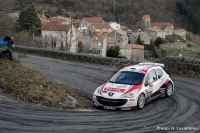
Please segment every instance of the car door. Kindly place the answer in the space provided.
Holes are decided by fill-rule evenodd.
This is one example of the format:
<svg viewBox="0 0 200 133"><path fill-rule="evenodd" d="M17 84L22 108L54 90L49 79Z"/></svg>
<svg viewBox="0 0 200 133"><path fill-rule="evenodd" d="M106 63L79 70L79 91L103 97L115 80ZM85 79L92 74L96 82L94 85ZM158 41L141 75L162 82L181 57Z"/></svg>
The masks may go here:
<svg viewBox="0 0 200 133"><path fill-rule="evenodd" d="M155 68L158 79L159 88L160 92L159 90L160 94L161 95L165 94L166 91L164 90L167 88L161 86L165 83L165 82L167 78L166 74L165 76L163 70L160 68L156 68L156 70Z"/></svg>
<svg viewBox="0 0 200 133"><path fill-rule="evenodd" d="M153 69L149 71L146 77L145 82L145 91L146 97L148 97L150 101L155 96L157 95L157 92L159 88L159 84L157 75L155 71L155 69Z"/></svg>

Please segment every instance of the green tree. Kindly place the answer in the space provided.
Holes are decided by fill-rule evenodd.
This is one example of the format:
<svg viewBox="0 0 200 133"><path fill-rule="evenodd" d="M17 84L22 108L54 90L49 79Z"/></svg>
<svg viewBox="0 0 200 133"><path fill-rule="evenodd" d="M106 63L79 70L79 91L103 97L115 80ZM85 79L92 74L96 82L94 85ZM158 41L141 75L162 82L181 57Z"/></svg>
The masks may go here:
<svg viewBox="0 0 200 133"><path fill-rule="evenodd" d="M141 39L140 35L137 37L136 44L144 45L144 41L142 40Z"/></svg>
<svg viewBox="0 0 200 133"><path fill-rule="evenodd" d="M119 57L119 55L120 47L118 45L114 47L110 47L107 52L107 56L110 57Z"/></svg>
<svg viewBox="0 0 200 133"><path fill-rule="evenodd" d="M36 10L34 5L30 5L29 7L21 11L21 13L19 15L19 24L22 28L26 30L30 30L36 28L41 28L41 22L39 18Z"/></svg>
<svg viewBox="0 0 200 133"><path fill-rule="evenodd" d="M159 47L161 46L159 45L163 43L163 39L160 37L159 37L155 40L154 44L155 46Z"/></svg>

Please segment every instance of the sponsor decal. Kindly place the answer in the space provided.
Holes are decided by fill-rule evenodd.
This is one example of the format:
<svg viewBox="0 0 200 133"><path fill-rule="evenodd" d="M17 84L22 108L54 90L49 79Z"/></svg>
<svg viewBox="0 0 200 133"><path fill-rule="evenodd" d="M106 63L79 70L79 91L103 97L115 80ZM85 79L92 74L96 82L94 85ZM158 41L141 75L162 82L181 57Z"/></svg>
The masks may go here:
<svg viewBox="0 0 200 133"><path fill-rule="evenodd" d="M148 93L148 89L145 90L146 96Z"/></svg>
<svg viewBox="0 0 200 133"><path fill-rule="evenodd" d="M107 91L120 92L125 92L126 89L113 88L107 87L102 90Z"/></svg>
<svg viewBox="0 0 200 133"><path fill-rule="evenodd" d="M160 92L161 94L165 93L165 88L160 88Z"/></svg>
<svg viewBox="0 0 200 133"><path fill-rule="evenodd" d="M146 95L147 97L151 95L152 93L152 91L148 92Z"/></svg>
<svg viewBox="0 0 200 133"><path fill-rule="evenodd" d="M153 90L153 88L151 86L150 88L145 90L146 96L147 97L151 95Z"/></svg>

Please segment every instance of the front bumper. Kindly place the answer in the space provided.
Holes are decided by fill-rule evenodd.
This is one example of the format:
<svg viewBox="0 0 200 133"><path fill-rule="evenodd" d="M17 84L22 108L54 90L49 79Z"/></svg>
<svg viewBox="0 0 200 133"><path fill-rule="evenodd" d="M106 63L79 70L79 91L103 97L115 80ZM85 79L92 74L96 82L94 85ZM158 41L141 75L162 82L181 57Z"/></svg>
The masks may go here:
<svg viewBox="0 0 200 133"><path fill-rule="evenodd" d="M116 99L110 99L99 96L93 95L93 105L99 108L109 109L112 110L130 110L136 107L137 106L137 102L134 98L130 98Z"/></svg>

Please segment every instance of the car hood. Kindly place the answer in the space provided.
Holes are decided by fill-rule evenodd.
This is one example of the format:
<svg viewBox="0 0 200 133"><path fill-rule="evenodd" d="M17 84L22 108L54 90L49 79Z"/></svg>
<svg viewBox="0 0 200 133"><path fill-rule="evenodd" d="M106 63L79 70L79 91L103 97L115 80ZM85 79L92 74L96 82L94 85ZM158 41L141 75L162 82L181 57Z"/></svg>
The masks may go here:
<svg viewBox="0 0 200 133"><path fill-rule="evenodd" d="M103 97L109 98L113 97L111 98L117 98L122 97L120 96L128 92L132 91L140 86L136 85L131 85L123 84L111 83L107 83L103 85L102 88L103 93L102 94Z"/></svg>

